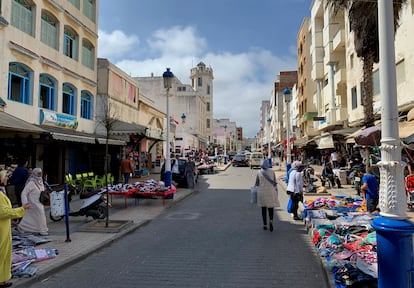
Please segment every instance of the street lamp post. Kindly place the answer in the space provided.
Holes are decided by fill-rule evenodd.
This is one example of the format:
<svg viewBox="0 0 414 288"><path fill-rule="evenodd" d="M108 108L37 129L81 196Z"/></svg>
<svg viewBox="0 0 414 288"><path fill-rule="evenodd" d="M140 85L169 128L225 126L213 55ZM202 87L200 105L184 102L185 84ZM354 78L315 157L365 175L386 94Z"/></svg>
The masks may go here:
<svg viewBox="0 0 414 288"><path fill-rule="evenodd" d="M260 151L263 152L264 152L263 147L264 149L264 141L265 143L264 136L264 129L262 126L260 129L260 135L259 133L260 137L259 135L260 139L259 138L260 145L258 142L258 146L257 148L261 147L260 148Z"/></svg>
<svg viewBox="0 0 414 288"><path fill-rule="evenodd" d="M227 136L226 138L227 134L226 129L227 129L227 125L222 126L224 127L224 164L227 164L227 159L226 148Z"/></svg>
<svg viewBox="0 0 414 288"><path fill-rule="evenodd" d="M269 167L272 167L272 162L271 149L270 145L271 147L271 135L270 131L271 125L271 120L270 116L267 120L268 124L268 159Z"/></svg>
<svg viewBox="0 0 414 288"><path fill-rule="evenodd" d="M165 175L165 186L167 187L171 187L172 183L171 163L170 146L170 129L169 96L169 89L172 88L172 80L174 76L172 72L171 73L170 68L166 68L166 71L163 73L164 87L166 90L166 123L167 127L166 132L167 133L166 138L166 154Z"/></svg>
<svg viewBox="0 0 414 288"><path fill-rule="evenodd" d="M291 91L289 88L285 88L283 92L284 98L286 105L286 143L287 147L286 152L286 176L288 176L288 171L290 170L291 166L291 158L290 139L290 107L291 95ZM287 181L288 177L286 177Z"/></svg>
<svg viewBox="0 0 414 288"><path fill-rule="evenodd" d="M380 60L380 87L382 102L381 113L382 127L381 150L381 160L378 164L380 168L380 190L379 195L380 217L373 219L372 226L376 229L378 266L378 288L395 287L413 287L413 242L414 224L408 220L406 212L406 200L403 173L404 164L401 160L401 148L398 129L398 112L395 59L393 1L385 0L378 0L378 27Z"/></svg>

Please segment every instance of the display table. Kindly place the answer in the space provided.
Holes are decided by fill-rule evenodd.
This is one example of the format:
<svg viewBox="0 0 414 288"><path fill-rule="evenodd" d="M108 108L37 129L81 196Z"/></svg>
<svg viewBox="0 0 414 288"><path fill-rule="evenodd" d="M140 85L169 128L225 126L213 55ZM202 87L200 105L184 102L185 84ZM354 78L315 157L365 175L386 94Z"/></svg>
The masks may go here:
<svg viewBox="0 0 414 288"><path fill-rule="evenodd" d="M139 199L163 199L163 205L165 205L165 200L168 199L173 199L173 196L176 192L176 188L173 184L172 187L170 189L163 191L155 191L157 190L151 191L138 191L134 192L135 199L137 199L139 205Z"/></svg>
<svg viewBox="0 0 414 288"><path fill-rule="evenodd" d="M125 201L125 209L127 206L127 199L137 191L137 188L133 189L123 190L111 190L111 188L110 187L108 193L111 197L111 201L110 201L112 204L112 196L115 195L120 195L124 197Z"/></svg>
<svg viewBox="0 0 414 288"><path fill-rule="evenodd" d="M163 206L165 203L165 199L172 199L174 194L176 193L176 188L173 184L169 190L164 187L157 181L151 179L144 182L137 182L133 184L126 184L124 185L120 184L116 185L112 185L109 189L108 193L111 197L111 203L113 195L123 196L125 200L125 209L127 206L127 199L132 196L139 204L139 199L163 199Z"/></svg>

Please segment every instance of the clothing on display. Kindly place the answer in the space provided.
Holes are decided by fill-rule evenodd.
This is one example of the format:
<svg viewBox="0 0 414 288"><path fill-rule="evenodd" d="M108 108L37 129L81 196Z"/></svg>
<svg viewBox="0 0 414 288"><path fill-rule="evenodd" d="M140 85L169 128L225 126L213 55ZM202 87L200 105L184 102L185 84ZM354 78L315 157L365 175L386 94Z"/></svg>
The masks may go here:
<svg viewBox="0 0 414 288"><path fill-rule="evenodd" d="M345 197L337 196L329 198L321 197L316 199L305 201L302 215L313 242L320 256L325 258L333 274L337 288L354 287L353 285L364 284L364 287L377 287L378 277L376 235L376 231L372 228L371 223L379 215L375 214L367 213L363 205L363 199L359 196Z"/></svg>

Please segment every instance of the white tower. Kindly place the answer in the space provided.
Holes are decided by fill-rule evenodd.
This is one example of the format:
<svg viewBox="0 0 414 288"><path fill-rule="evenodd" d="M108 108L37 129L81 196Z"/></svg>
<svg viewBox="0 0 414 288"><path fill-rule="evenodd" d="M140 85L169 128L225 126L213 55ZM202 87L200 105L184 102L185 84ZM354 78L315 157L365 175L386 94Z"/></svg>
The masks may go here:
<svg viewBox="0 0 414 288"><path fill-rule="evenodd" d="M191 81L191 85L198 95L204 98L206 107L205 106L206 116L205 122L206 134L206 145L212 144L213 138L213 78L214 80L212 67L207 67L202 61L196 67L191 69L191 73L190 77Z"/></svg>

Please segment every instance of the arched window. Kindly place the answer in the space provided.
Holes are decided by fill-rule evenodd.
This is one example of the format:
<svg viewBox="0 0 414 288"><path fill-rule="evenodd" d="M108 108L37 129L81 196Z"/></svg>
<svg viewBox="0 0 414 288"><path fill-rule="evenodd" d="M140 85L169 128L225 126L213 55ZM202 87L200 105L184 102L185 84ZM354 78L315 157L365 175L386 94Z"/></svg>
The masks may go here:
<svg viewBox="0 0 414 288"><path fill-rule="evenodd" d="M9 64L8 92L8 99L11 100L27 104L31 104L31 92L30 94L32 71L28 67L20 63L13 62Z"/></svg>
<svg viewBox="0 0 414 288"><path fill-rule="evenodd" d="M94 47L91 42L90 43L87 39L83 39L82 44L82 64L87 67L93 70L94 68L95 55L95 51Z"/></svg>
<svg viewBox="0 0 414 288"><path fill-rule="evenodd" d="M45 10L42 10L41 19L41 41L47 45L57 50L58 48L58 22L56 18L49 12Z"/></svg>
<svg viewBox="0 0 414 288"><path fill-rule="evenodd" d="M64 40L63 47L63 54L75 60L79 59L78 58L77 53L78 40L78 36L75 31L71 28L65 25L64 30L64 37L63 42Z"/></svg>
<svg viewBox="0 0 414 288"><path fill-rule="evenodd" d="M92 94L89 91L83 90L81 93L81 105L80 109L81 109L80 117L83 118L88 119L92 119L93 98Z"/></svg>
<svg viewBox="0 0 414 288"><path fill-rule="evenodd" d="M76 114L75 108L76 106L76 89L72 84L68 83L64 83L63 85L62 98L62 112L67 114L74 115Z"/></svg>
<svg viewBox="0 0 414 288"><path fill-rule="evenodd" d="M32 1L26 0L12 0L11 24L15 27L24 32L34 37L33 24L33 15L34 5Z"/></svg>
<svg viewBox="0 0 414 288"><path fill-rule="evenodd" d="M47 74L40 74L39 79L39 107L51 110L56 110L56 85L57 81L54 78Z"/></svg>
<svg viewBox="0 0 414 288"><path fill-rule="evenodd" d="M95 22L95 18L96 10L95 0L83 0L83 14L87 17L93 22Z"/></svg>

